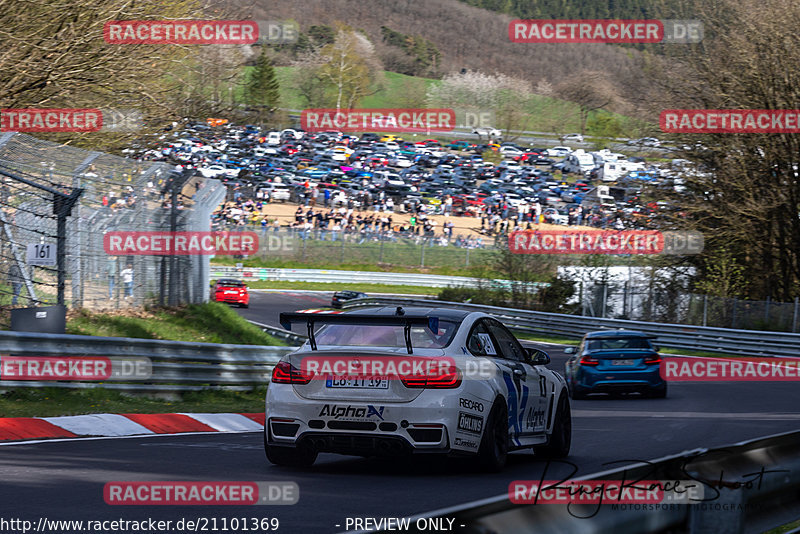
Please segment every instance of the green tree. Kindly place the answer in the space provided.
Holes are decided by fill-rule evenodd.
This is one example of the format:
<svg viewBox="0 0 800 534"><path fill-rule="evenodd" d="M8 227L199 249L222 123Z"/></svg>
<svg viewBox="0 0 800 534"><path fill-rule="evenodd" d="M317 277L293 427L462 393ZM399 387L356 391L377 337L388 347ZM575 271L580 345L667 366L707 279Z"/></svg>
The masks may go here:
<svg viewBox="0 0 800 534"><path fill-rule="evenodd" d="M324 47L320 53L327 62L319 69L319 75L332 89L335 94L335 109L354 107L359 100L368 94L369 88L374 78L374 73L371 69L366 58L371 51L367 50L362 38L349 28L341 28L334 43Z"/></svg>
<svg viewBox="0 0 800 534"><path fill-rule="evenodd" d="M245 87L245 101L247 105L258 109L259 119L264 120L263 114L272 114L278 109L280 97L279 84L275 74L274 68L266 47L262 47L262 51Z"/></svg>

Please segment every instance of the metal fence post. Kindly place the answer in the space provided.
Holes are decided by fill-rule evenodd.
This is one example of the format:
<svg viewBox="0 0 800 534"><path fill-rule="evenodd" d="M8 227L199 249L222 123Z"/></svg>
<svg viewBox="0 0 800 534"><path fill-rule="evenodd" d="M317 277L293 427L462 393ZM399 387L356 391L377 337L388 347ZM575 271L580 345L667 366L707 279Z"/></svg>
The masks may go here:
<svg viewBox="0 0 800 534"><path fill-rule="evenodd" d="M800 297L795 297L794 302L793 318L792 325L792 332L795 333L797 332L798 316L798 309L800 306Z"/></svg>
<svg viewBox="0 0 800 534"><path fill-rule="evenodd" d="M703 300L703 319L702 326L707 326L707 313L708 295L704 295Z"/></svg>
<svg viewBox="0 0 800 534"><path fill-rule="evenodd" d="M468 268L469 266L469 257L470 249L468 248L466 248L466 262L465 267Z"/></svg>
<svg viewBox="0 0 800 534"><path fill-rule="evenodd" d="M425 265L425 254L426 244L427 243L423 242L421 248L421 267L424 267Z"/></svg>
<svg viewBox="0 0 800 534"><path fill-rule="evenodd" d="M607 317L606 316L607 291L608 285L609 284L605 283L603 285L603 296L601 306L601 317L603 318Z"/></svg>
<svg viewBox="0 0 800 534"><path fill-rule="evenodd" d="M766 300L764 317L765 325L769 322L769 314L771 298L769 295Z"/></svg>

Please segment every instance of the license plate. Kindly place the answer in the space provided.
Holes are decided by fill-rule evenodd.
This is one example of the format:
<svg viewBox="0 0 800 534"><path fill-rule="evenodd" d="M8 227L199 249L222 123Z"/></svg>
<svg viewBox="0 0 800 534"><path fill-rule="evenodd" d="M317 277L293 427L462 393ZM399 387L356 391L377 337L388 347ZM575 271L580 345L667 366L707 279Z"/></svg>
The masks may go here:
<svg viewBox="0 0 800 534"><path fill-rule="evenodd" d="M636 360L630 359L623 359L621 360L613 360L611 361L612 365L617 366L633 366L635 361Z"/></svg>
<svg viewBox="0 0 800 534"><path fill-rule="evenodd" d="M230 294L234 295L238 293L237 291L225 291L224 294Z"/></svg>
<svg viewBox="0 0 800 534"><path fill-rule="evenodd" d="M365 389L388 389L388 377L382 377L348 378L340 377L328 377L326 381L326 388L342 388Z"/></svg>

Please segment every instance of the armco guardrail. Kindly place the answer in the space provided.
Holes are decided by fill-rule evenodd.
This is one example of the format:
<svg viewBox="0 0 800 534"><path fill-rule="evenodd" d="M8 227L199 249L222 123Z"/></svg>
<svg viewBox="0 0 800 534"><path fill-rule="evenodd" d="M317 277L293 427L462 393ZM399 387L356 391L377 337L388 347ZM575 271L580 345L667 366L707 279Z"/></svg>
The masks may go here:
<svg viewBox="0 0 800 534"><path fill-rule="evenodd" d="M277 327L250 320L248 321L258 327L263 331L271 335L288 341L297 345L298 346L303 344L308 338L306 335L297 333Z"/></svg>
<svg viewBox="0 0 800 534"><path fill-rule="evenodd" d="M272 369L282 356L293 350L292 347L222 344L89 336L0 331L0 365L4 356L81 357L107 357L121 360L147 357L151 361L152 374L146 378L125 378L101 383L103 388L137 391L179 391L218 388L238 390L249 390L258 385L265 385L269 382ZM82 388L98 386L98 382L76 381L36 381L5 379L12 377L0 376L0 388L23 387L49 387Z"/></svg>
<svg viewBox="0 0 800 534"><path fill-rule="evenodd" d="M303 282L346 283L364 283L394 285L404 285L424 287L475 286L479 283L479 279L455 276L432 275L409 273L375 272L332 270L308 269L250 268L240 268L228 266L211 266L211 279L234 277L249 280ZM496 283L501 284L507 281L497 280Z"/></svg>
<svg viewBox="0 0 800 534"><path fill-rule="evenodd" d="M598 318L521 310L472 304L408 298L392 298L377 297L352 300L343 305L347 308L381 305L394 306L426 306L453 307L467 310L484 312L492 315L511 328L525 332L578 338L591 331L610 329L639 330L658 337L657 344L673 348L753 356L800 357L800 334L731 329Z"/></svg>
<svg viewBox="0 0 800 534"><path fill-rule="evenodd" d="M601 480L624 481L628 488L640 480L682 481L682 489L687 490L691 484L701 492L701 502L692 501L688 504L571 504L513 504L506 494L409 518L409 528L405 532L430 532L418 527L418 520L436 518L466 527L457 529L465 534L552 534L571 533L616 534L622 532L682 532L694 534L738 534L744 532L762 532L788 522L800 513L800 502L796 497L800 484L800 432L792 432L710 449L700 448L664 458L639 462L631 460L625 467L585 476L575 475L571 480ZM371 532L390 532L385 529Z"/></svg>

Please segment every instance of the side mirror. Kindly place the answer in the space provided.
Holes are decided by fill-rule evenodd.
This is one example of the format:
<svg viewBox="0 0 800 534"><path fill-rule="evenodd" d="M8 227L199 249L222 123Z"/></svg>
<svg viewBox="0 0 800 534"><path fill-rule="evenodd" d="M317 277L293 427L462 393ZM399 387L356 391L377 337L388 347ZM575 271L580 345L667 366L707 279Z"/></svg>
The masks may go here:
<svg viewBox="0 0 800 534"><path fill-rule="evenodd" d="M548 354L540 349L530 348L526 348L525 350L530 364L534 366L545 365L549 364L551 360Z"/></svg>
<svg viewBox="0 0 800 534"><path fill-rule="evenodd" d="M577 351L577 347L573 346L569 346L565 348L564 351L567 354L575 354Z"/></svg>

